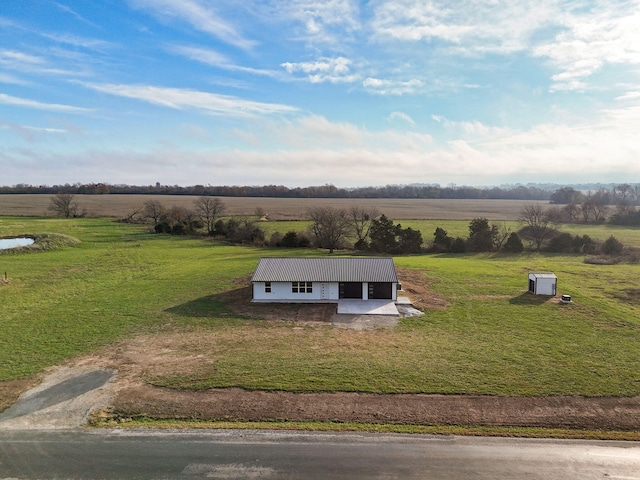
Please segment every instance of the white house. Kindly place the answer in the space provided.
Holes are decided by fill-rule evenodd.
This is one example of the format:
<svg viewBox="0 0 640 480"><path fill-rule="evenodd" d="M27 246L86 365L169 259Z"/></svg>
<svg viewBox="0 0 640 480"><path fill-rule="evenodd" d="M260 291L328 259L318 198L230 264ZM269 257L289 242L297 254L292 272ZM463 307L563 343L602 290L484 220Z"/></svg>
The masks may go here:
<svg viewBox="0 0 640 480"><path fill-rule="evenodd" d="M342 299L358 299L365 300L376 299L397 300L398 278L392 258L261 258L251 280L253 288L253 302L337 302Z"/></svg>
<svg viewBox="0 0 640 480"><path fill-rule="evenodd" d="M528 277L529 281L529 286L528 291L536 295L544 295L555 296L557 287L557 278L555 274L547 272L541 273L529 273Z"/></svg>

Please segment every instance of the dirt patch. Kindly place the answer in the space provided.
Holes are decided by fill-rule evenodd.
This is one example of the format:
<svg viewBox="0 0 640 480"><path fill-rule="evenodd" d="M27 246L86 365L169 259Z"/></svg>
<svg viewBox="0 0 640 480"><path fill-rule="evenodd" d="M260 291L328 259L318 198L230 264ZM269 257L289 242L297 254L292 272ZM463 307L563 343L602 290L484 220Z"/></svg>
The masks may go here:
<svg viewBox="0 0 640 480"><path fill-rule="evenodd" d="M634 430L638 428L638 415L640 411L640 398L526 397L514 397L423 395L383 395L352 393L323 393L299 394L280 392L248 391L237 389L212 390L201 392L185 392L145 386L138 386L121 393L114 402L115 411L124 416L145 415L156 418L171 418L232 421L316 421L434 425L531 426L536 427L616 430Z"/></svg>
<svg viewBox="0 0 640 480"><path fill-rule="evenodd" d="M404 291L411 301L412 305L416 308L423 311L436 310L441 310L446 309L447 303L444 299L436 294L430 287L434 282L423 270L397 269L398 276L402 285Z"/></svg>

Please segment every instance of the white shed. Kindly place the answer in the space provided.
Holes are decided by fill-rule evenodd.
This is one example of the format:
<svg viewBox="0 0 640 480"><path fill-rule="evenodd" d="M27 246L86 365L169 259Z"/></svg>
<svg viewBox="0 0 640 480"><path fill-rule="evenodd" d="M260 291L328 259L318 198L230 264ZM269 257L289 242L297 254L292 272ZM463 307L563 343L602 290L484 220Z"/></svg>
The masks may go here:
<svg viewBox="0 0 640 480"><path fill-rule="evenodd" d="M557 288L557 278L555 274L548 272L541 272L539 273L529 273L528 277L529 281L529 286L528 291L536 295L544 295L555 296Z"/></svg>

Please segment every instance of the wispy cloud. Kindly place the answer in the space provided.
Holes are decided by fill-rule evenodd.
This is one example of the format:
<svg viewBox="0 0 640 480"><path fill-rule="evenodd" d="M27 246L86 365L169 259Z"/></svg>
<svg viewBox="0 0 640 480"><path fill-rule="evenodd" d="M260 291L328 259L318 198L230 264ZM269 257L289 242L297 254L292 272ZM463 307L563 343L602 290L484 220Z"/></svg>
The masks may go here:
<svg viewBox="0 0 640 480"><path fill-rule="evenodd" d="M71 15L78 20L84 23L93 27L98 27L98 25L79 14L68 6L57 2L53 2L54 5L61 10Z"/></svg>
<svg viewBox="0 0 640 480"><path fill-rule="evenodd" d="M276 77L280 74L272 70L260 69L233 64L225 55L213 50L199 47L188 46L172 45L167 48L172 53L177 54L198 62L225 70L230 71L242 72L254 75L272 77Z"/></svg>
<svg viewBox="0 0 640 480"><path fill-rule="evenodd" d="M358 75L352 73L350 68L352 61L342 56L333 58L321 58L315 61L309 62L285 62L280 65L290 74L302 73L306 75L306 79L312 83L321 83L325 82L338 83L348 83L356 81L359 79Z"/></svg>
<svg viewBox="0 0 640 480"><path fill-rule="evenodd" d="M43 110L55 112L78 113L88 112L91 111L90 109L66 105L49 103L44 103L33 100L20 98L0 93L0 103L4 104L32 109Z"/></svg>
<svg viewBox="0 0 640 480"><path fill-rule="evenodd" d="M505 53L522 50L526 48L532 35L540 26L549 24L553 17L553 0L540 0L536 3L507 0L471 0L453 3L446 0L379 0L373 2L374 13L372 24L375 37L391 38L403 41L439 41L449 45L459 47L460 52L471 54L494 52Z"/></svg>
<svg viewBox="0 0 640 480"><path fill-rule="evenodd" d="M200 0L128 0L129 4L136 8L147 11L159 19L172 21L176 20L185 22L198 30L217 38L226 43L244 49L249 49L256 45L255 41L246 38L229 22L220 17L211 2Z"/></svg>
<svg viewBox="0 0 640 480"><path fill-rule="evenodd" d="M280 104L258 102L231 96L193 90L161 87L146 85L100 84L81 82L75 82L81 85L94 90L112 95L134 99L174 109L193 109L216 115L221 115L235 117L247 117L278 114L288 114L297 111L296 107Z"/></svg>
<svg viewBox="0 0 640 480"><path fill-rule="evenodd" d="M43 127L38 127L25 125L5 124L0 124L0 130L10 130L15 132L28 142L34 142L43 134L65 134L69 132L63 129Z"/></svg>
<svg viewBox="0 0 640 480"><path fill-rule="evenodd" d="M42 56L38 56L14 50L0 50L0 66L13 70L28 73L32 73L50 75L59 75L76 76L83 73L84 65L74 70L60 68L51 66L51 62Z"/></svg>
<svg viewBox="0 0 640 480"><path fill-rule="evenodd" d="M294 30L293 35L314 43L334 45L340 45L353 32L361 28L359 17L360 9L358 0L290 0L285 2L273 0L262 8L263 14L283 22L293 22L298 25Z"/></svg>
<svg viewBox="0 0 640 480"><path fill-rule="evenodd" d="M42 36L56 42L70 45L74 47L79 47L92 50L103 50L108 48L112 48L113 45L109 42L97 39L87 38L69 34L40 33Z"/></svg>
<svg viewBox="0 0 640 480"><path fill-rule="evenodd" d="M417 79L405 80L406 81L383 79L370 77L365 79L362 83L366 90L372 93L383 95L401 95L415 93L417 89L423 86L424 84L421 80Z"/></svg>
<svg viewBox="0 0 640 480"><path fill-rule="evenodd" d="M410 116L405 113L396 111L393 111L388 117L387 119L389 122L399 120L405 122L411 125L415 125L416 123Z"/></svg>
<svg viewBox="0 0 640 480"><path fill-rule="evenodd" d="M565 29L550 41L536 47L533 51L534 56L547 58L561 71L552 77L553 83L551 90L583 90L588 88L587 79L606 65L632 65L638 68L640 61L640 2L633 1L607 3L605 8L597 8L586 13L567 14L562 17Z"/></svg>

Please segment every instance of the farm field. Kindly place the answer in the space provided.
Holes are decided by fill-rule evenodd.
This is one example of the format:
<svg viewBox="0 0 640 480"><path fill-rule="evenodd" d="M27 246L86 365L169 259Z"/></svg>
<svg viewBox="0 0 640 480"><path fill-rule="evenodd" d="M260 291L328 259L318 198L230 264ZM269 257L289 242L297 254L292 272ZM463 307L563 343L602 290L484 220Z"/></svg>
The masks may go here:
<svg viewBox="0 0 640 480"><path fill-rule="evenodd" d="M234 387L256 390L306 392L434 393L515 396L583 395L594 396L640 396L640 294L638 282L639 265L587 265L580 256L534 254L420 255L395 258L400 271L417 272L427 286L432 306L420 317L404 319L392 330L353 331L332 328L329 323L262 320L233 313L226 292L243 288L261 256L326 255L323 251L228 246L205 239L152 235L143 226L122 224L105 219L60 219L16 217L0 217L0 236L45 232L65 233L82 241L76 246L35 253L9 253L0 255L0 272L7 272L8 282L0 283L1 329L0 338L0 392L13 381L33 379L50 366L93 352L113 358L137 341L145 344L144 380L152 384L191 390ZM536 270L553 271L559 276L559 293L572 294L576 303L561 306L555 299L527 295L527 272Z"/></svg>
<svg viewBox="0 0 640 480"><path fill-rule="evenodd" d="M379 211L396 220L413 219L452 219L469 220L481 216L493 220L516 220L524 203L537 203L548 204L548 202L530 202L515 200L452 200L430 199L327 199L307 198L297 199L275 198L231 197L220 197L226 206L228 215L253 215L257 206L261 207L272 220L304 220L308 208L318 206L330 206L338 208L348 208L355 206L367 208L376 207ZM75 195L80 211L91 217L123 217L149 200L158 200L168 207L176 206L192 208L194 200L198 198L193 196L161 195L129 195L111 194L109 195ZM0 198L0 215L47 216L51 195L39 194L2 194Z"/></svg>

